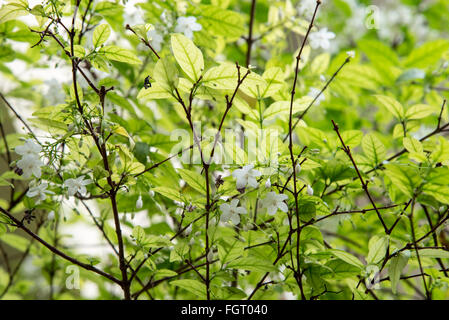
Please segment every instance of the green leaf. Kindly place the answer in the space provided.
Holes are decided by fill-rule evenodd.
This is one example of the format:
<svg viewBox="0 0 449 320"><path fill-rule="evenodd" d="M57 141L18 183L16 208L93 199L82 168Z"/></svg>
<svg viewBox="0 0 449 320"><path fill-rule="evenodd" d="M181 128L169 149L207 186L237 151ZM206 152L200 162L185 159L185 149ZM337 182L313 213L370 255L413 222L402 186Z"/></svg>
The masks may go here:
<svg viewBox="0 0 449 320"><path fill-rule="evenodd" d="M206 295L206 288L205 284L199 281L190 279L183 279L181 280L175 280L170 282L171 285L177 286L190 292L194 294L197 298L201 299L205 299Z"/></svg>
<svg viewBox="0 0 449 320"><path fill-rule="evenodd" d="M153 83L151 87L147 88L142 88L139 92L137 96L138 99L146 100L161 99L167 99L172 97L172 94L165 88L158 83Z"/></svg>
<svg viewBox="0 0 449 320"><path fill-rule="evenodd" d="M409 152L409 157L419 162L422 162L426 160L426 154L424 153L422 143L416 139L415 138L405 137L403 140L403 144L405 149Z"/></svg>
<svg viewBox="0 0 449 320"><path fill-rule="evenodd" d="M321 268L321 277L328 279L343 279L353 277L359 275L361 271L359 267L355 266L344 261L340 259L335 259L326 263L325 268Z"/></svg>
<svg viewBox="0 0 449 320"><path fill-rule="evenodd" d="M254 257L243 257L232 261L228 264L229 269L230 268L241 269L258 272L266 272L275 271L276 267L269 261Z"/></svg>
<svg viewBox="0 0 449 320"><path fill-rule="evenodd" d="M316 207L314 202L309 200L302 200L299 205L298 208L299 215L301 220L306 222L312 219L316 216Z"/></svg>
<svg viewBox="0 0 449 320"><path fill-rule="evenodd" d="M0 22L3 23L7 21L12 20L17 18L28 14L27 7L27 2L23 2L21 3L13 3L7 4L1 7L0 10Z"/></svg>
<svg viewBox="0 0 449 320"><path fill-rule="evenodd" d="M413 50L408 57L405 62L405 67L427 68L433 65L441 59L443 54L449 49L449 40L435 40L433 41L427 42L421 46Z"/></svg>
<svg viewBox="0 0 449 320"><path fill-rule="evenodd" d="M18 250L22 252L25 252L29 244L29 240L24 237L11 233L6 233L1 236L0 241L1 241Z"/></svg>
<svg viewBox="0 0 449 320"><path fill-rule="evenodd" d="M190 247L184 242L180 242L182 243L179 243L171 250L170 255L169 261L172 262L180 261L184 261L184 256L189 253Z"/></svg>
<svg viewBox="0 0 449 320"><path fill-rule="evenodd" d="M329 65L330 59L330 54L328 53L323 53L319 55L312 61L312 62L310 66L312 74L316 75L320 75L324 73L327 69Z"/></svg>
<svg viewBox="0 0 449 320"><path fill-rule="evenodd" d="M234 287L224 286L226 287L222 287L218 288L217 293L217 298L221 300L241 300L245 298L247 296L245 292L240 289Z"/></svg>
<svg viewBox="0 0 449 320"><path fill-rule="evenodd" d="M178 84L179 80L178 76L178 72L175 66L172 61L168 58L161 58L157 62L153 72L153 78L155 79L156 83L152 85L157 89L157 85L165 90L169 93L173 92L174 88L176 88ZM147 89L151 92L151 88ZM148 98L148 95L145 97Z"/></svg>
<svg viewBox="0 0 449 320"><path fill-rule="evenodd" d="M262 98L270 97L278 92L282 87L284 83L284 74L281 68L277 67L273 67L266 69L262 76L266 83L267 84L259 86L259 91ZM253 96L257 96L257 92L252 90Z"/></svg>
<svg viewBox="0 0 449 320"><path fill-rule="evenodd" d="M368 264L375 264L377 263L384 258L387 251L387 249L389 242L389 237L387 236L373 236L369 241L368 245L369 249L368 255L366 259Z"/></svg>
<svg viewBox="0 0 449 320"><path fill-rule="evenodd" d="M206 191L205 178L198 173L190 170L184 169L179 169L177 170L183 180L189 185L196 190L203 194L206 194Z"/></svg>
<svg viewBox="0 0 449 320"><path fill-rule="evenodd" d="M138 141L138 143L137 141L133 150L133 153L137 160L144 164L148 163L147 162L147 156L149 156L150 152L150 147L147 143Z"/></svg>
<svg viewBox="0 0 449 320"><path fill-rule="evenodd" d="M123 48L114 45L110 45L104 47L99 50L99 53L104 54L107 59L130 64L140 64L142 63L140 59L131 51L127 49Z"/></svg>
<svg viewBox="0 0 449 320"><path fill-rule="evenodd" d="M218 66L210 68L204 75L202 82L205 86L215 89L226 90L233 90L236 88L238 77L238 73L236 65L226 62ZM259 87L259 93L266 85L265 80L259 75L253 72L251 72L245 79L240 87L246 94L251 95L255 90L257 93L257 87ZM240 66L240 70L241 78L249 70L245 68Z"/></svg>
<svg viewBox="0 0 449 320"><path fill-rule="evenodd" d="M393 114L393 116L400 120L404 118L404 109L401 103L400 103L395 99L391 97L382 95L375 95L375 97L380 104L386 108L389 112Z"/></svg>
<svg viewBox="0 0 449 320"><path fill-rule="evenodd" d="M402 191L406 196L411 198L413 196L415 189L420 185L421 179L417 170L411 167L401 165L391 164L385 164L385 176L389 178L395 187Z"/></svg>
<svg viewBox="0 0 449 320"><path fill-rule="evenodd" d="M447 204L449 205L449 186L445 185L427 184L426 183L423 187L422 191L423 193L433 197L438 201L442 203Z"/></svg>
<svg viewBox="0 0 449 320"><path fill-rule="evenodd" d="M356 147L357 146L361 143L363 136L363 132L359 130L348 130L341 132L341 134L342 138L346 145L352 148Z"/></svg>
<svg viewBox="0 0 449 320"><path fill-rule="evenodd" d="M93 41L93 46L96 48L100 46L105 43L108 39L111 33L111 30L108 24L101 24L94 29L92 43Z"/></svg>
<svg viewBox="0 0 449 320"><path fill-rule="evenodd" d="M245 33L244 24L244 19L242 15L236 12L228 10L225 10L219 7L210 5L202 5L198 8L199 22L203 27L203 28L214 35L226 37L230 40L236 40Z"/></svg>
<svg viewBox="0 0 449 320"><path fill-rule="evenodd" d="M385 159L386 155L386 151L385 147L382 142L378 139L376 135L372 133L368 133L370 134L367 134L363 137L361 142L362 148L365 154L370 161L375 165L379 164L381 162Z"/></svg>
<svg viewBox="0 0 449 320"><path fill-rule="evenodd" d="M172 200L182 202L183 200L179 191L172 189L174 188L162 187L157 187L152 189L153 191L158 193Z"/></svg>
<svg viewBox="0 0 449 320"><path fill-rule="evenodd" d="M204 68L204 62L202 53L195 45L190 39L181 34L172 34L171 39L172 50L175 58L182 69L187 75L191 79L195 82L198 80L202 73Z"/></svg>
<svg viewBox="0 0 449 320"><path fill-rule="evenodd" d="M271 120L277 116L281 116L288 117L289 115L291 102L287 100L282 101L277 101L273 103L263 112L263 116L264 120ZM313 99L314 98L306 96L301 98L294 101L293 106L293 114L303 111L307 108Z"/></svg>
<svg viewBox="0 0 449 320"><path fill-rule="evenodd" d="M156 271L155 278L156 280L168 277L174 277L178 275L178 273L174 271L167 269L159 269Z"/></svg>
<svg viewBox="0 0 449 320"><path fill-rule="evenodd" d="M397 286L399 282L402 271L405 267L407 264L408 260L408 256L402 253L397 254L399 255L394 256L391 260L388 272L389 272L389 277L393 294L396 294L397 290Z"/></svg>
<svg viewBox="0 0 449 320"><path fill-rule="evenodd" d="M330 250L329 251L338 258L346 262L347 263L357 267L361 269L364 269L364 266L362 262L356 257L349 253L342 250L334 249Z"/></svg>
<svg viewBox="0 0 449 320"><path fill-rule="evenodd" d="M430 248L428 249L420 249L419 252L420 257L433 258L440 258L445 259L449 258L449 251L441 249L438 249ZM412 252L412 257L416 257L416 252L414 249Z"/></svg>
<svg viewBox="0 0 449 320"><path fill-rule="evenodd" d="M396 53L392 50L390 46L387 45L380 41L374 40L363 39L358 41L357 45L371 61L371 62L382 65L395 66L399 65L399 60Z"/></svg>
<svg viewBox="0 0 449 320"><path fill-rule="evenodd" d="M449 141L445 138L440 136L438 139L438 143L435 147L435 148L430 155L430 159L436 163L440 162L444 162L448 160L449 160Z"/></svg>
<svg viewBox="0 0 449 320"><path fill-rule="evenodd" d="M423 147L421 142L414 138L409 137L405 137L403 140L403 144L406 150L410 152L422 153L423 151Z"/></svg>
<svg viewBox="0 0 449 320"><path fill-rule="evenodd" d="M222 264L225 264L238 258L241 257L244 251L245 244L239 240L235 239L234 239L232 243L228 245L219 245L218 248L218 253L219 259Z"/></svg>
<svg viewBox="0 0 449 320"><path fill-rule="evenodd" d="M133 229L132 234L133 238L135 239L138 244L139 244L144 242L146 238L146 234L144 230L141 226L137 226Z"/></svg>
<svg viewBox="0 0 449 320"><path fill-rule="evenodd" d="M412 120L425 118L426 117L430 115L436 111L435 107L429 106L431 105L421 104L416 104L411 107L406 111L405 118Z"/></svg>

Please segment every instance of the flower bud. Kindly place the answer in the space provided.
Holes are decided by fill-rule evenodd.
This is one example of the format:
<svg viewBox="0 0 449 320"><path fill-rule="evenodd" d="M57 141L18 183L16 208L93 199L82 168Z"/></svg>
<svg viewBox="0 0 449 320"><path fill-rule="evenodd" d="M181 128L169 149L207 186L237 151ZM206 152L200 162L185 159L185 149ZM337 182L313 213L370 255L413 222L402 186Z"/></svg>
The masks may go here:
<svg viewBox="0 0 449 320"><path fill-rule="evenodd" d="M301 170L301 166L300 163L297 163L295 167L295 173L298 175L299 174Z"/></svg>
<svg viewBox="0 0 449 320"><path fill-rule="evenodd" d="M143 201L141 196L140 194L136 202L136 207L137 209L141 209L143 206Z"/></svg>
<svg viewBox="0 0 449 320"><path fill-rule="evenodd" d="M307 194L310 196L312 196L314 192L314 191L310 185L307 185Z"/></svg>
<svg viewBox="0 0 449 320"><path fill-rule="evenodd" d="M268 178L265 184L266 189L267 188L270 188L271 187L271 183L270 178Z"/></svg>
<svg viewBox="0 0 449 320"><path fill-rule="evenodd" d="M49 212L47 216L47 219L51 221L52 220L55 218L55 213L53 210Z"/></svg>

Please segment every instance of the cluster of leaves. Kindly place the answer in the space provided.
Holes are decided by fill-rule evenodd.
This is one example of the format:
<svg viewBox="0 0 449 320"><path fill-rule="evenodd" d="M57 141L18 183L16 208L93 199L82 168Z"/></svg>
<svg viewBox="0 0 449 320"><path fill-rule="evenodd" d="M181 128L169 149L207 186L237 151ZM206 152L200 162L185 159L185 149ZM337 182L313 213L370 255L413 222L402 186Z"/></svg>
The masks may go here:
<svg viewBox="0 0 449 320"><path fill-rule="evenodd" d="M1 155L5 166L0 178L0 298L49 298L65 299L90 297L82 286L98 288L95 298L156 299L279 299L291 296L304 299L383 299L412 298L447 299L449 294L449 245L445 223L449 220L449 145L446 134L449 129L449 113L445 103L449 70L449 42L441 29L449 18L446 1L437 1L423 11L436 37L420 44L410 31L401 40L380 41L376 30L370 30L355 42L350 41L331 52L311 48L307 40L323 24L343 38L344 22L352 13L347 1L312 1L312 15L301 14L294 8L308 1L226 0L196 1L149 1L136 4L145 23L136 23L119 1L73 0L48 0L31 7L27 0L10 0L0 8L0 73L13 84L1 93ZM24 179L15 150L26 138L41 146L42 176ZM75 239L67 238L74 224L98 235L102 252L85 255ZM13 69L22 62L28 70L63 74L61 82L24 78ZM251 163L260 174L255 183L237 188L234 172ZM225 220L222 205L236 199L247 214L240 215L238 225ZM191 34L174 32L180 17L193 17L202 27ZM82 291L67 288L67 266L79 266ZM88 176L87 192L67 193L67 180ZM276 201L276 214L269 214L266 203L273 193L286 195L286 210ZM44 181L52 193L37 199L28 191ZM12 133L8 120L15 119L25 131ZM32 106L33 116L22 117L19 105ZM188 139L174 140L173 132L188 132ZM402 5L415 9L420 2L407 0ZM156 31L160 38L160 50L156 50Z"/></svg>

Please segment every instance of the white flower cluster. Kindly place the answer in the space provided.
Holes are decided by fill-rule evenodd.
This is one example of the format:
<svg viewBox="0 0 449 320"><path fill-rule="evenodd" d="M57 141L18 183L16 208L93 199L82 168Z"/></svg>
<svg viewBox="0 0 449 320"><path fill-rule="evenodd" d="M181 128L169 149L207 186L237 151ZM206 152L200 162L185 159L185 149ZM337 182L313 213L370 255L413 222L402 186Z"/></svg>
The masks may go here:
<svg viewBox="0 0 449 320"><path fill-rule="evenodd" d="M229 203L231 204L225 203L224 203L220 205L220 209L222 213L220 220L224 222L231 220L234 225L236 225L240 223L240 215L242 214L246 214L247 212L245 208L243 207L239 207L238 205L239 201L238 199L234 199Z"/></svg>
<svg viewBox="0 0 449 320"><path fill-rule="evenodd" d="M47 182L42 182L41 184L37 185L31 186L26 194L29 198L33 197L37 198L36 203L37 204L41 203L40 202L45 200L47 196L47 194L54 194L54 192L47 190L48 186L49 186Z"/></svg>
<svg viewBox="0 0 449 320"><path fill-rule="evenodd" d="M40 154L42 147L34 142L32 139L27 139L24 144L15 148L16 153L23 157L17 162L17 167L23 171L23 177L26 179L30 178L33 174L37 178L41 178L41 168L44 164L40 159Z"/></svg>
<svg viewBox="0 0 449 320"><path fill-rule="evenodd" d="M254 169L254 165L250 164L238 169L237 169L232 172L232 176L236 179L236 188L241 192L246 186L256 188L260 185L256 178L261 177L261 172ZM259 208L266 209L268 214L273 215L279 210L283 212L288 212L288 206L285 200L288 200L288 196L284 194L279 194L273 191L269 191L259 203ZM245 207L239 206L239 199L232 199L230 203L224 203L220 205L221 215L220 220L227 223L230 219L235 226L240 223L241 219L240 215L248 213ZM310 185L306 185L306 191L309 196L313 196L314 191ZM265 189L270 189L272 185L270 176L268 177L265 184ZM301 165L298 163L295 167L296 174L299 174L301 170Z"/></svg>
<svg viewBox="0 0 449 320"><path fill-rule="evenodd" d="M324 50L329 50L331 45L330 40L335 38L336 37L335 33L331 32L325 27L326 28L323 28L318 31L310 33L309 39L310 45L313 49L317 49L321 48Z"/></svg>
<svg viewBox="0 0 449 320"><path fill-rule="evenodd" d="M177 33L184 33L185 36L190 39L193 39L193 32L202 30L202 25L196 22L196 17L190 16L188 17L179 17L177 20L177 24L174 31Z"/></svg>
<svg viewBox="0 0 449 320"><path fill-rule="evenodd" d="M245 165L243 168L234 170L232 174L232 176L236 178L236 185L238 190L244 189L247 186L254 187L252 188L257 188L259 184L256 178L262 175L261 174L258 170L253 169L255 165L249 164L249 165Z"/></svg>
<svg viewBox="0 0 449 320"><path fill-rule="evenodd" d="M151 27L147 32L147 36L151 44L155 51L160 51L162 48L162 44L164 41L164 34L168 34L173 25L172 18L166 11L163 11L160 17L163 24L157 28ZM202 25L198 23L196 17L190 16L186 17L178 17L176 21L176 25L173 32L179 33L183 33L188 39L193 39L193 32L202 30Z"/></svg>
<svg viewBox="0 0 449 320"><path fill-rule="evenodd" d="M27 179L33 176L38 179L42 176L41 168L44 164L41 160L40 152L42 151L42 147L31 139L27 139L24 144L15 148L16 153L23 157L17 162L17 167L23 172L23 177ZM92 179L87 179L83 176L79 176L81 177L66 179L62 186L68 188L68 196L73 196L78 193L84 197L87 193L86 186L92 183ZM47 190L49 186L49 182L42 182L38 184L37 180L31 182L26 195L31 198L36 198L36 205L45 200L48 194L54 194L54 192Z"/></svg>

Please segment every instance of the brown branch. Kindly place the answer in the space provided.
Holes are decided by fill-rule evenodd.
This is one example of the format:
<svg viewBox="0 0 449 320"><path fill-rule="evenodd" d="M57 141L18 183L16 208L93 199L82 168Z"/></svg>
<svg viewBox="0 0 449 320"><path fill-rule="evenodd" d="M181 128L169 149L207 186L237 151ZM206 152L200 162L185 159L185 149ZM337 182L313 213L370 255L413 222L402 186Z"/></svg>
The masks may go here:
<svg viewBox="0 0 449 320"><path fill-rule="evenodd" d="M321 0L317 0L314 12L308 28L296 58L295 74L291 94L289 114L289 143L288 147L290 154L291 164L293 172L293 186L295 205L295 213L297 226L296 253L296 258L297 270L295 273L296 277L295 277L301 292L301 298L305 301L305 296L302 283L302 278L300 266L300 234L301 232L299 214L299 208L297 187L296 166L296 161L295 156L293 152L293 126L292 124L294 99L296 91L296 87L299 71L299 63L302 57L302 53L315 20L318 9L321 3ZM290 228L292 228L291 223L290 224ZM289 217L289 221L291 220Z"/></svg>
<svg viewBox="0 0 449 320"><path fill-rule="evenodd" d="M120 285L121 285L121 281L113 276L89 264L83 263L72 257L64 253L47 242L41 238L36 234L26 227L21 221L17 219L10 213L6 210L0 206L0 211L15 223L17 227L24 231L51 251L62 258L66 260L87 270L92 271Z"/></svg>
<svg viewBox="0 0 449 320"><path fill-rule="evenodd" d="M345 152L352 163L356 171L358 177L362 185L362 188L366 194L370 201L383 227L386 234L389 235L391 232L386 225L382 216L377 208L377 207L368 189L368 183L363 179L362 175L357 166L350 150L349 146L346 145L340 134L338 125L332 119L333 126L343 147L342 146L342 150Z"/></svg>

